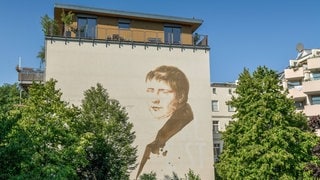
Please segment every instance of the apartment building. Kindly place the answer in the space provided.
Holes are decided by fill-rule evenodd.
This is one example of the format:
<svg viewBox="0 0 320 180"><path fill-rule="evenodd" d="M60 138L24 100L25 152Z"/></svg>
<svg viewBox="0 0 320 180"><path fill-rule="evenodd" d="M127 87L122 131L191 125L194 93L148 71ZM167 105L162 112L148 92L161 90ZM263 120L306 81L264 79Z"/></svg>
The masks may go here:
<svg viewBox="0 0 320 180"><path fill-rule="evenodd" d="M222 152L223 146L222 134L220 133L226 130L226 126L232 121L232 116L235 112L235 108L231 106L226 104L226 102L230 101L232 96L235 95L236 84L234 83L211 83L211 107L212 113L211 111L213 141L214 161L218 161L220 153Z"/></svg>
<svg viewBox="0 0 320 180"><path fill-rule="evenodd" d="M289 61L290 66L284 70L283 81L283 85L286 90L287 88L289 92L288 96L294 98L295 104L297 111L302 111L307 117L316 116L320 114L320 49L304 49L300 47L297 58Z"/></svg>
<svg viewBox="0 0 320 180"><path fill-rule="evenodd" d="M52 32L45 36L45 69L41 76L45 82L52 78L58 80L57 87L63 92L63 99L75 105L80 105L85 90L99 83L106 88L111 98L119 100L120 104L126 108L130 120L133 124L136 135L135 144L138 148L138 167L131 172L130 179L135 179L144 173L155 172L160 179L175 172L179 177L183 177L191 169L203 179L214 179L213 171L212 132L210 119L211 115L210 100L210 80L208 35L197 34L197 30L204 22L200 19L140 13L63 4L56 4L54 8L54 19L58 22L59 28L58 34ZM166 140L160 150L159 154L150 153L150 157L146 162L142 162L145 155L145 150L147 145L157 140L161 130L175 114L179 128L167 130L161 133ZM27 82L38 76L31 76L32 71L23 71L25 68L19 67L19 75L21 84L28 84ZM64 24L60 17L62 13L68 14L71 11L74 15L70 24ZM156 116L165 111L169 109L171 117L161 118ZM185 113L178 114L173 109L182 111L180 107L185 107L184 111L188 112L188 120ZM152 81L154 73L158 79ZM170 104L165 104L166 100Z"/></svg>

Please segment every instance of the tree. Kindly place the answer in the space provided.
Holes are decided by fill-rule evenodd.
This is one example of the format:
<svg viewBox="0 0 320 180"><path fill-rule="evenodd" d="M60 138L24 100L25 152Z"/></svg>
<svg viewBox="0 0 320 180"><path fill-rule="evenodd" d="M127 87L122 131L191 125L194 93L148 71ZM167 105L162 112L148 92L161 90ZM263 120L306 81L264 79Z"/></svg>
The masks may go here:
<svg viewBox="0 0 320 180"><path fill-rule="evenodd" d="M319 129L320 129L320 115L316 115L318 116L313 116L309 117L308 125L312 131L313 132L314 132ZM308 163L306 170L310 170L311 171L314 178L319 179L320 177L320 165L310 162L312 163ZM313 146L312 153L318 158L320 158L320 144L317 144L314 148Z"/></svg>
<svg viewBox="0 0 320 180"><path fill-rule="evenodd" d="M41 50L38 52L37 57L38 58L40 59L40 64L46 63L45 62L45 47L43 46L41 46Z"/></svg>
<svg viewBox="0 0 320 180"><path fill-rule="evenodd" d="M194 174L196 173L192 170L190 168L188 172L185 176L187 180L201 180L200 176L198 174Z"/></svg>
<svg viewBox="0 0 320 180"><path fill-rule="evenodd" d="M0 122L1 120L0 127L1 131L0 132L0 143L3 142L8 133L10 132L12 127L15 123L17 119L18 118L13 118L10 116L10 112L15 108L15 106L19 105L20 101L20 92L19 88L17 84L9 85L11 84L4 84L4 85L0 87Z"/></svg>
<svg viewBox="0 0 320 180"><path fill-rule="evenodd" d="M186 175L185 173L185 178L183 179L188 180L201 180L200 176L193 171L194 170L189 169L188 173ZM140 176L139 180L155 180L157 179L156 174L156 173L151 171L150 173L145 173ZM168 175L165 175L163 179L166 180L181 180L184 178L180 178L177 173L173 172L172 171L172 176Z"/></svg>
<svg viewBox="0 0 320 180"><path fill-rule="evenodd" d="M10 176L10 178L25 179L73 179L77 177L77 167L86 163L84 148L80 145L84 143L80 140L75 128L76 126L79 113L78 109L70 106L65 102L61 100L61 92L55 89L55 85L56 81L51 80L43 84L39 84L35 83L29 87L28 96L21 107L19 107L18 112L21 116L16 125L13 129L9 136L10 141L7 143L6 147L11 157L14 164L15 171Z"/></svg>
<svg viewBox="0 0 320 180"><path fill-rule="evenodd" d="M106 179L121 180L129 178L129 170L135 168L136 154L136 147L132 147L135 136L132 130L133 125L128 120L128 116L124 109L117 100L110 99L108 94L101 84L97 84L97 87L92 87L85 92L81 107L81 122L78 129L81 129L84 138L87 138L89 142L90 142L86 148L87 160L89 163L85 166L81 167L79 171L79 176L86 179Z"/></svg>
<svg viewBox="0 0 320 180"><path fill-rule="evenodd" d="M310 173L304 170L307 163L316 161L316 157L312 156L311 149L317 144L318 140L314 133L308 130L306 117L301 113L296 113L293 100L286 97L287 93L283 93L278 76L276 72L265 67L260 66L251 75L246 68L239 76L239 83L236 89L237 97L233 96L231 101L228 104L236 108L236 112L234 116L235 122L231 123L223 134L224 148L222 153L219 158L219 162L215 165L219 176L223 179L301 179L310 175Z"/></svg>
<svg viewBox="0 0 320 180"><path fill-rule="evenodd" d="M142 174L139 178L139 180L157 180L156 175L156 173L154 172L149 172L151 173L146 173Z"/></svg>
<svg viewBox="0 0 320 180"><path fill-rule="evenodd" d="M17 84L9 85L11 84L5 84L0 87L0 157L1 161L0 166L0 179L8 179L11 175L16 173L17 167L14 160L20 157L17 157L17 150L7 148L10 141L9 134L12 133L13 128L16 124L19 118L20 118L20 114L15 112L15 110L20 104L20 90ZM24 97L25 95L23 92L21 97Z"/></svg>
<svg viewBox="0 0 320 180"><path fill-rule="evenodd" d="M61 14L61 21L63 22L64 26L64 35L68 37L71 36L71 30L75 29L71 27L72 21L73 23L73 19L75 15L75 14L70 11L66 14L64 10L63 10Z"/></svg>
<svg viewBox="0 0 320 180"><path fill-rule="evenodd" d="M46 13L41 19L42 30L45 36L49 35L53 36L61 34L60 33L60 32L58 24L55 20L50 18Z"/></svg>
<svg viewBox="0 0 320 180"><path fill-rule="evenodd" d="M41 20L42 30L45 36L49 36L47 35L54 36L59 35L60 33L59 27L57 22L55 21L57 20L51 19L46 13L45 15L41 17ZM45 47L43 46L41 46L41 50L38 52L37 57L38 58L40 59L40 64L42 65L45 61Z"/></svg>

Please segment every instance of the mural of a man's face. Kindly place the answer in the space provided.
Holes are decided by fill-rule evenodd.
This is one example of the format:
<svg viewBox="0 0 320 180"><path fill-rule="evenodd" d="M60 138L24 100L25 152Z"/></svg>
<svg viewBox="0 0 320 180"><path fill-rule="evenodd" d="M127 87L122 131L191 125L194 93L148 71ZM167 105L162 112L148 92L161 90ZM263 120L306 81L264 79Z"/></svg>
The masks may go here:
<svg viewBox="0 0 320 180"><path fill-rule="evenodd" d="M152 115L157 119L163 119L165 120L169 118L176 109L176 104L177 106L176 99L176 94L172 89L169 84L163 81L159 81L154 79L151 80L146 82L147 83L147 87L146 91L148 95L148 103L149 109Z"/></svg>

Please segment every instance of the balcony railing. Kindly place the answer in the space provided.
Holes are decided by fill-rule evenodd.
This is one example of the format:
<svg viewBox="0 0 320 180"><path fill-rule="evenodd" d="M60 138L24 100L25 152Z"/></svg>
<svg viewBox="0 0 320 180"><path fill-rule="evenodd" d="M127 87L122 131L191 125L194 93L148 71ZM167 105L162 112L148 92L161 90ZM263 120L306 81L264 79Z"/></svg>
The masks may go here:
<svg viewBox="0 0 320 180"><path fill-rule="evenodd" d="M93 39L102 40L114 41L125 42L131 42L156 44L173 45L181 45L200 46L204 46L204 47L208 46L208 36L195 33L196 34L181 34L180 37L177 37L172 34L169 34L165 36L163 31L162 31L134 30L127 29L107 28L96 27L91 29L72 29L72 31L67 31L63 32L61 36L69 38ZM49 34L54 36L54 34L50 33Z"/></svg>
<svg viewBox="0 0 320 180"><path fill-rule="evenodd" d="M28 68L17 67L16 69L18 73L18 79L21 83L26 84L30 84L34 81L38 81L39 82L44 81L44 71L40 69Z"/></svg>
<svg viewBox="0 0 320 180"><path fill-rule="evenodd" d="M285 75L285 79L289 80L294 79L302 79L304 77L303 68L304 67L296 67L298 68L285 69L284 73Z"/></svg>
<svg viewBox="0 0 320 180"><path fill-rule="evenodd" d="M307 94L319 94L320 92L319 88L320 86L320 80L315 80L311 81L307 81L303 82L303 92Z"/></svg>
<svg viewBox="0 0 320 180"><path fill-rule="evenodd" d="M299 85L301 86L295 86L294 88L290 88L289 91L288 97L292 97L295 101L302 101L306 99L307 97L303 92L303 86Z"/></svg>
<svg viewBox="0 0 320 180"><path fill-rule="evenodd" d="M318 57L314 58L312 58L308 59L307 63L308 61L308 69L312 70L313 69L319 69L320 67L320 58Z"/></svg>
<svg viewBox="0 0 320 180"><path fill-rule="evenodd" d="M314 116L319 115L320 109L320 104L315 104L317 105L306 105L304 106L305 110L304 108L304 114L305 112L306 116Z"/></svg>

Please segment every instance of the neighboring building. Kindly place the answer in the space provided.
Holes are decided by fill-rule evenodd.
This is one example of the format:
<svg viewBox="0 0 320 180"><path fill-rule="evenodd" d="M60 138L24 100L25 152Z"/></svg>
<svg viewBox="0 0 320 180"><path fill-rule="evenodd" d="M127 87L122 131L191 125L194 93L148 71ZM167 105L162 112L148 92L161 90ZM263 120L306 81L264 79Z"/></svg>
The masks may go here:
<svg viewBox="0 0 320 180"><path fill-rule="evenodd" d="M298 111L302 111L307 117L316 116L320 114L320 49L303 49L300 47L298 55L295 60L290 60L290 66L284 70L284 73L282 79L284 88L289 90L288 96L293 98L295 102L295 105Z"/></svg>
<svg viewBox="0 0 320 180"><path fill-rule="evenodd" d="M16 71L18 72L18 81L20 86L22 90L27 91L28 87L28 86L32 84L32 82L43 82L44 80L44 72L42 69L36 68L29 68L21 67L20 65L16 67Z"/></svg>
<svg viewBox="0 0 320 180"><path fill-rule="evenodd" d="M54 19L58 22L61 34L48 33L51 35L45 37L45 62L44 80L54 79L58 80L57 87L62 90L64 100L76 105L80 105L85 90L100 83L106 88L111 98L117 99L126 108L130 120L133 124L136 135L135 144L138 148L138 163L140 163L147 145L157 137L158 130L165 124L166 120L154 120L149 111L152 107L154 111L159 111L164 108L147 105L152 101L148 95L153 89L146 87L146 75L152 70L164 65L176 68L182 71L187 78L189 86L182 87L187 93L188 97L184 94L178 101L177 93L170 89L165 90L160 86L154 96L162 96L163 98L169 94L176 94L174 104L180 103L180 99L188 100L193 114L191 121L166 141L164 148L160 148L161 154L153 154L143 167L141 174L155 172L159 178L170 175L174 172L180 177L184 177L189 169L200 175L201 179L214 179L213 171L212 132L210 118L211 113L210 104L210 77L208 36L195 33L202 23L202 19L186 18L120 11L61 4L56 4L54 10ZM70 10L75 15L70 26L63 25L61 21L61 14L64 10L67 14ZM136 168L131 174L130 179L135 179L138 173Z"/></svg>
<svg viewBox="0 0 320 180"><path fill-rule="evenodd" d="M213 140L214 162L218 161L219 156L222 151L223 147L223 142L221 132L225 131L226 130L226 126L231 122L232 122L232 116L235 112L235 108L231 106L226 104L226 102L230 101L232 96L235 95L236 84L234 83L211 83L211 107L212 111L211 115L213 131L212 132L213 136Z"/></svg>

